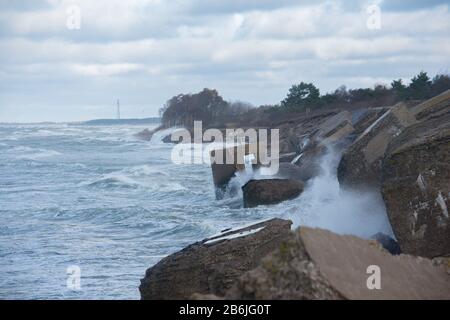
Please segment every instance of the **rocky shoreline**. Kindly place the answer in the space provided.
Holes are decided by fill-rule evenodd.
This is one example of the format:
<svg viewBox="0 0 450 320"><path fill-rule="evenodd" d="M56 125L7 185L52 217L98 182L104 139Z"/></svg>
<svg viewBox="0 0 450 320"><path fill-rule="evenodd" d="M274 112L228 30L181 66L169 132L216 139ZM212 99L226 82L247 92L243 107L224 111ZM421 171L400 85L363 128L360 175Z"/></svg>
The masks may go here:
<svg viewBox="0 0 450 320"><path fill-rule="evenodd" d="M280 152L281 170L276 180L250 180L243 188L245 207L276 203L298 196L303 190L303 184L320 173L319 161L331 147L342 156L337 169L340 187L358 192L372 190L382 194L396 240L377 234L373 240L365 240L352 236L338 235L328 231L303 227L291 231L291 221L274 219L237 230L228 230L217 236L203 240L165 258L147 271L139 287L142 299L394 299L450 299L450 219L449 215L450 197L450 89L437 96L420 104L400 103L390 107L360 110L356 112L339 111L289 120L274 126L280 130ZM224 177L216 187L223 187L239 168L214 166L212 175ZM382 274L381 287L375 282L369 283L371 266L379 267ZM147 131L139 134L143 139L150 139L154 132Z"/></svg>

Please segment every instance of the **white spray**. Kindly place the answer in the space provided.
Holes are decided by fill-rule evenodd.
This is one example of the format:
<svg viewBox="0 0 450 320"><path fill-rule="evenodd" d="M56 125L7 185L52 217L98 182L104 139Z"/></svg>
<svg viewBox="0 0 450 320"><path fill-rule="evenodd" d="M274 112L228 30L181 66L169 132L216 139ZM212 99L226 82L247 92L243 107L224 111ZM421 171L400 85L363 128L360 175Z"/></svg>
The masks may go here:
<svg viewBox="0 0 450 320"><path fill-rule="evenodd" d="M299 197L285 204L286 216L293 221L295 226L303 226L317 227L330 230L340 234L353 234L364 238L368 238L377 233L382 232L390 236L394 236L387 217L385 205L379 192L358 192L340 188L336 173L341 154L330 149L327 154L321 159L321 173L307 183L305 190Z"/></svg>

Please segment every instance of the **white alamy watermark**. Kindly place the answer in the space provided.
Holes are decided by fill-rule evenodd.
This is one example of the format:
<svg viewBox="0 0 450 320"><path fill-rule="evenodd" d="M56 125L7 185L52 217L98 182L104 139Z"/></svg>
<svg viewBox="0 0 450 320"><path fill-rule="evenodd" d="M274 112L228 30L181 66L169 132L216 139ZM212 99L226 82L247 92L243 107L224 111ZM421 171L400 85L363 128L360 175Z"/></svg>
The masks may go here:
<svg viewBox="0 0 450 320"><path fill-rule="evenodd" d="M67 29L72 30L77 30L81 29L81 7L80 7L76 5L70 5L66 10L67 17L66 20L66 25Z"/></svg>
<svg viewBox="0 0 450 320"><path fill-rule="evenodd" d="M174 164L223 164L227 165L244 166L247 170L249 165L258 165L265 169L260 172L263 174L270 175L277 174L279 167L279 129L250 128L246 129L229 129L221 130L213 128L208 129L203 132L202 121L194 121L193 137L190 130L184 129L177 130L171 134L171 140L178 143L173 149L171 155L171 159ZM212 144L204 144L204 142Z"/></svg>
<svg viewBox="0 0 450 320"><path fill-rule="evenodd" d="M366 285L369 290L380 290L381 288L381 268L377 265L371 265L367 267L366 273L371 275L367 278Z"/></svg>
<svg viewBox="0 0 450 320"><path fill-rule="evenodd" d="M377 30L381 29L381 7L377 4L370 4L366 9L366 13L368 16L366 21L366 25L369 30Z"/></svg>
<svg viewBox="0 0 450 320"><path fill-rule="evenodd" d="M80 267L76 265L72 265L72 266L67 267L66 272L68 276L66 281L66 285L69 290L71 290L76 291L81 290L81 269Z"/></svg>

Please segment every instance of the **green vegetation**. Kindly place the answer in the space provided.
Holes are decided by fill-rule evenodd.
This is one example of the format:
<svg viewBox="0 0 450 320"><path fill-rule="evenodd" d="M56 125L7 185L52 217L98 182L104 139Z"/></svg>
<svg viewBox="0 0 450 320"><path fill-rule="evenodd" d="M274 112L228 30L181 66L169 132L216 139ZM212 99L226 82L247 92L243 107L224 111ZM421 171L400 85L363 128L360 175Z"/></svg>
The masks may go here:
<svg viewBox="0 0 450 320"><path fill-rule="evenodd" d="M422 100L430 98L446 90L450 89L450 77L447 75L438 75L432 81L426 73L422 71L412 78L409 85L405 85L402 79L394 80L389 88L384 85L377 85L373 88L355 89L347 90L346 86L341 86L332 93L328 93L324 95L320 95L319 90L311 83L306 83L302 82L298 85L294 85L290 88L287 96L281 103L278 110L289 112L300 112L309 111L321 108L344 108L354 106L358 106L375 107L385 105L390 105L400 101L417 100Z"/></svg>
<svg viewBox="0 0 450 320"><path fill-rule="evenodd" d="M297 85L293 85L289 90L287 97L281 102L281 107L288 110L305 110L310 107L316 106L321 104L320 93L319 89L311 83L306 83L302 82Z"/></svg>

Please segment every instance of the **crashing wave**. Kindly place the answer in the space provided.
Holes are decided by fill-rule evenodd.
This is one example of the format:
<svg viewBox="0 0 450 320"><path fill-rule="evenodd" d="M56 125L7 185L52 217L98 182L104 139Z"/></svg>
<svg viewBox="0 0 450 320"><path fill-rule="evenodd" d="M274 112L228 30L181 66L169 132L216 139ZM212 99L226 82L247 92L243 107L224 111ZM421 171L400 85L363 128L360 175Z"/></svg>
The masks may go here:
<svg viewBox="0 0 450 320"><path fill-rule="evenodd" d="M12 150L20 154L16 157L19 159L28 160L38 160L62 155L61 153L55 150L47 149L34 148L22 146L18 146L20 147L16 147Z"/></svg>

